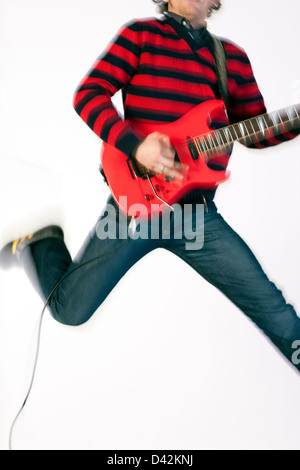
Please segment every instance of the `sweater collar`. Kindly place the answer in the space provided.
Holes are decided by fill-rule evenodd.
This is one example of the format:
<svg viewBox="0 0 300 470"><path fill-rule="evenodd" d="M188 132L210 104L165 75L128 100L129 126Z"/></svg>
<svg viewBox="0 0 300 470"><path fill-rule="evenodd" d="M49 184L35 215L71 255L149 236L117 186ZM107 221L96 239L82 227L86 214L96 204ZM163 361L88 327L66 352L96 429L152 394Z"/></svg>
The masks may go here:
<svg viewBox="0 0 300 470"><path fill-rule="evenodd" d="M205 26L195 29L193 27L189 21L184 17L180 15L173 12L168 11L164 13L166 15L164 16L170 17L174 19L183 26L190 31L198 31L200 32L207 28L207 27L206 23Z"/></svg>
<svg viewBox="0 0 300 470"><path fill-rule="evenodd" d="M197 29L194 29L190 22L185 18L175 13L167 11L164 14L167 20L170 20L170 24L177 25L178 32L180 30L194 40L198 48L203 47L207 41L210 36L207 30L207 25Z"/></svg>

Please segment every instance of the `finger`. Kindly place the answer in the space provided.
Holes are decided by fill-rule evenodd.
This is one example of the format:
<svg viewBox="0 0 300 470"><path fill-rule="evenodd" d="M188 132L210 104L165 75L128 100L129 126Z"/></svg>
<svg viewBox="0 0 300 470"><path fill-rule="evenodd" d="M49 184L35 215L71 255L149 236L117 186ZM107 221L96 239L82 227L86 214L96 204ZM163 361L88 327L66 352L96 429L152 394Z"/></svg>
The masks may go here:
<svg viewBox="0 0 300 470"><path fill-rule="evenodd" d="M168 169L172 170L176 170L180 171L182 168L182 166L180 162L174 160L174 158L171 158L163 154L157 163L163 165L165 165Z"/></svg>
<svg viewBox="0 0 300 470"><path fill-rule="evenodd" d="M159 138L160 142L162 146L162 154L166 156L167 158L171 158L174 159L175 155L175 149L173 145L171 143L170 138L166 135L160 135Z"/></svg>
<svg viewBox="0 0 300 470"><path fill-rule="evenodd" d="M183 179L183 175L176 169L173 161L173 165L169 166L166 165L162 163L156 165L155 172L159 174L161 174L168 177L175 178Z"/></svg>
<svg viewBox="0 0 300 470"><path fill-rule="evenodd" d="M169 136L164 134L159 134L158 137L159 139L162 144L170 147L171 146L171 142Z"/></svg>

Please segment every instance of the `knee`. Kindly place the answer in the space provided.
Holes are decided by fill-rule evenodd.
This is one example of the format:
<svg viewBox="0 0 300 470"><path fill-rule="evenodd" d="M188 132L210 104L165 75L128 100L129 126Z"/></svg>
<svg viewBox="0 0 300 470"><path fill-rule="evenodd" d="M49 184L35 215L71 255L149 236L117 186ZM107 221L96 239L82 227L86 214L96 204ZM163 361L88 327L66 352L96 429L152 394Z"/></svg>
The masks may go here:
<svg viewBox="0 0 300 470"><path fill-rule="evenodd" d="M53 318L58 322L64 325L76 327L80 326L86 323L90 319L94 312L95 311L89 311L81 306L76 306L72 305L72 302L68 302L63 305L56 302L51 302L49 306L50 313Z"/></svg>
<svg viewBox="0 0 300 470"><path fill-rule="evenodd" d="M291 341L294 339L300 339L300 319L297 314L295 310L292 306L288 304L284 304L281 309L270 311L259 317L256 321L257 325L269 335L267 336L274 336L286 341Z"/></svg>
<svg viewBox="0 0 300 470"><path fill-rule="evenodd" d="M50 309L51 316L58 322L64 325L69 326L77 327L82 325L88 321L88 319L85 319L78 316L69 314L68 312L58 313L57 311L53 311L53 309Z"/></svg>

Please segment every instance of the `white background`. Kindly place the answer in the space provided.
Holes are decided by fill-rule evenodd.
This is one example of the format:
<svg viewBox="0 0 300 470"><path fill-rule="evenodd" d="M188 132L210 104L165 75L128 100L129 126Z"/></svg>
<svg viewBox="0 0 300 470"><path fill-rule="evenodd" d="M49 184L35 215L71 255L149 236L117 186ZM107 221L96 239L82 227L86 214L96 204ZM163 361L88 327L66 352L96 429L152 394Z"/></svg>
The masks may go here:
<svg viewBox="0 0 300 470"><path fill-rule="evenodd" d="M41 348L36 377L29 401L15 428L13 439L13 449L87 449L299 449L300 391L299 376L240 311L181 261L159 249L144 259L128 273L89 322L78 328L62 326L46 315L43 323ZM98 173L100 141L80 119L72 108L72 97L77 84L122 24L134 17L154 16L155 8L150 0L51 0L0 0L0 197L1 243L45 223L62 222L72 255L76 253L105 203L107 190ZM283 290L287 298L300 311L299 277L300 273L300 217L299 210L300 140L259 152L236 145L231 162L232 178L219 189L217 201L221 213L252 247L268 274ZM211 31L231 39L246 49L269 111L300 101L300 67L298 57L300 5L298 0L223 0L224 6L209 22ZM43 306L22 271L0 272L0 449L7 449L9 428L23 400L29 383L35 350L36 327Z"/></svg>

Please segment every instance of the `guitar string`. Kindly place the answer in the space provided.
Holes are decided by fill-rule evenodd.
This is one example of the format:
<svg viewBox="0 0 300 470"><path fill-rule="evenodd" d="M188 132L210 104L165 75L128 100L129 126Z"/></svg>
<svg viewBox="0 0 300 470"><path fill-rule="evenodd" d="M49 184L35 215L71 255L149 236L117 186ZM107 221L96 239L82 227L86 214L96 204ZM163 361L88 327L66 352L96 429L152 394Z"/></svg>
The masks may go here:
<svg viewBox="0 0 300 470"><path fill-rule="evenodd" d="M279 128L280 125L287 125L290 123L294 123L298 121L300 122L300 115L292 119L286 120L288 121L283 121L279 124L275 124L275 123L271 126L267 126L265 129L256 131L252 125L251 120L257 120L260 118L264 119L264 116L270 116L267 114L259 116L243 121L244 123L249 122L254 130L254 132L252 133L247 132L247 135L239 137L234 127L235 126L241 123L234 124L218 129L212 131L198 136L196 136L192 139L186 139L186 142L193 142L194 140L204 138L211 135L215 133L225 132L226 129L232 128L236 134L237 138L232 138L232 140L218 145L220 147L224 147L230 145L236 141L243 140L254 136L258 136L268 130L274 129L275 128ZM216 150L212 148L208 150ZM228 131L229 135L231 133Z"/></svg>
<svg viewBox="0 0 300 470"><path fill-rule="evenodd" d="M260 142L259 136L269 130L273 130L277 128L279 133L280 131L279 126L287 126L288 124L292 124L292 127L297 121L300 125L300 115L294 118L287 121L283 121L279 124L274 124L273 126L269 126L265 129L261 129L252 133L247 132L247 135L239 137L233 126L238 125L238 124L231 125L197 136L193 138L189 137L182 142L175 146L179 150L183 150L186 146L186 144L194 144L198 150L200 150L199 154L213 154L212 157L221 150L225 150L229 146L233 145L236 141L240 142L250 138L256 137ZM199 148L202 143L203 147L203 140L208 145L208 137L214 134L220 134L222 131L224 136L224 131L230 129L228 128L233 128L238 138L234 138L230 141L223 142L216 146L218 147L205 149L206 148ZM244 122L250 122L251 126L254 128L251 123L251 120L262 118L270 115L266 114L260 116L243 121ZM196 141L200 140L201 139L198 146ZM278 134L274 134L275 138ZM286 130L292 130L293 128ZM220 138L222 141L222 136ZM226 135L224 138L226 139Z"/></svg>

